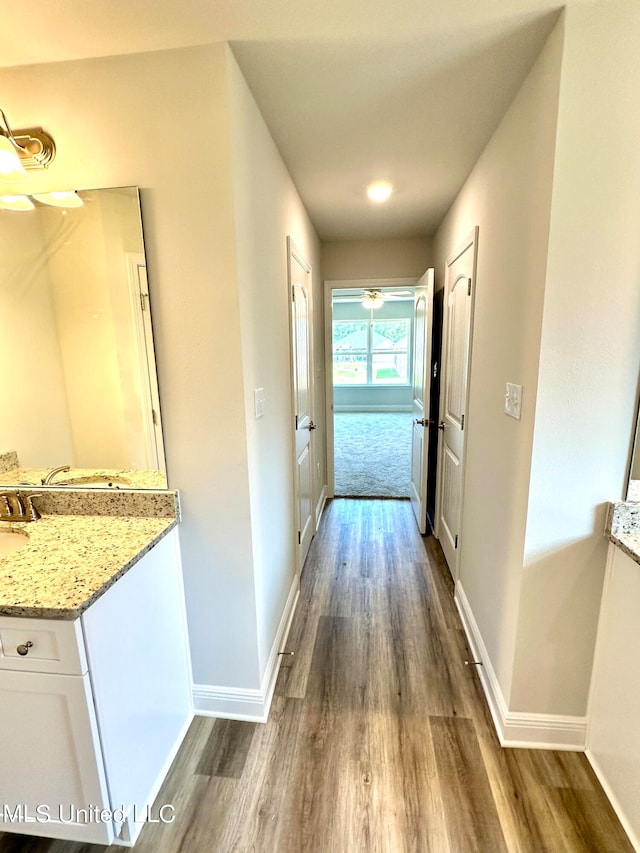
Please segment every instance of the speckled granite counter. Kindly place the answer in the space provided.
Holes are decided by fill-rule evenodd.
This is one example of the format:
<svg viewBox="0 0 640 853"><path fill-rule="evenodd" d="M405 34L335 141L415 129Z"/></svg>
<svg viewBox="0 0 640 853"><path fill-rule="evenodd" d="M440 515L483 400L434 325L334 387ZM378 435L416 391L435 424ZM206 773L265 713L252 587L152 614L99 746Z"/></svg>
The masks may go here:
<svg viewBox="0 0 640 853"><path fill-rule="evenodd" d="M175 518L51 515L34 522L16 522L12 527L25 530L30 538L28 544L0 560L0 615L74 620L109 588L178 523ZM8 530L8 522L0 522L0 529Z"/></svg>
<svg viewBox="0 0 640 853"><path fill-rule="evenodd" d="M166 489L167 485L166 474L162 471L125 470L100 468L71 468L70 470L56 474L50 486L61 487L111 489L153 489L157 490ZM0 488L7 486L11 487L22 486L40 487L43 480L51 469L41 468L3 468L2 460L6 460L9 454L2 454L0 458Z"/></svg>
<svg viewBox="0 0 640 853"><path fill-rule="evenodd" d="M630 501L612 502L609 507L605 532L609 539L636 562L640 564L640 502Z"/></svg>

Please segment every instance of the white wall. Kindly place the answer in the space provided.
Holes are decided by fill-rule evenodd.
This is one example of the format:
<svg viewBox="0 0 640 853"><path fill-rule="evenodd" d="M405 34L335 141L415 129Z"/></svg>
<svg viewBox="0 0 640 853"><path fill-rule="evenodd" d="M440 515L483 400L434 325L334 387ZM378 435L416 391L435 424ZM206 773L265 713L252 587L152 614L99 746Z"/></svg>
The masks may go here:
<svg viewBox="0 0 640 853"><path fill-rule="evenodd" d="M322 283L319 240L253 98L233 56L229 52L233 162L233 182L248 457L260 666L262 675L296 570L292 450L293 442L286 237L291 236L312 270L313 301L316 312L315 335L316 397L313 416L318 428L312 435L320 468L314 472L314 506L326 481L322 444L324 440L324 380L322 335L317 333L322 321ZM254 391L257 387L265 389L265 415L258 420L254 415Z"/></svg>
<svg viewBox="0 0 640 853"><path fill-rule="evenodd" d="M525 555L525 568L511 707L544 713L585 714L606 553L603 532L606 502L622 497L632 433L640 356L640 111L637 104L640 87L640 6L630 0L569 5L566 16L550 236Z"/></svg>
<svg viewBox="0 0 640 853"><path fill-rule="evenodd" d="M562 26L557 26L524 84L483 153L437 233L435 241L437 287L443 287L447 259L476 224L479 230L474 333L468 416L467 457L463 523L460 539L460 580L480 630L504 696L509 697L521 581L529 471L535 411L535 398L550 213L559 73L562 49ZM503 412L506 381L523 385L523 405L521 421L510 419Z"/></svg>
<svg viewBox="0 0 640 853"><path fill-rule="evenodd" d="M322 269L325 280L344 280L414 277L419 278L433 262L432 241L428 237L402 239L370 240L329 241L322 242Z"/></svg>
<svg viewBox="0 0 640 853"><path fill-rule="evenodd" d="M252 558L247 447L234 229L227 47L216 45L190 49L1 70L3 105L14 126L42 125L55 137L58 155L48 172L30 177L29 186L37 191L74 187L140 185L141 191L169 481L182 494L183 520L181 535L190 634L195 682L256 689L260 682Z"/></svg>

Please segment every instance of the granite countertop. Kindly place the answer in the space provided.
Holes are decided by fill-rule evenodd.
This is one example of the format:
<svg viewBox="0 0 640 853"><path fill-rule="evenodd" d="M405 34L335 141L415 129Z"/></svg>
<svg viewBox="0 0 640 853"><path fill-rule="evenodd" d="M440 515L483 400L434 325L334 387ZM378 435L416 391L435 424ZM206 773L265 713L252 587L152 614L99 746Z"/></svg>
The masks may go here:
<svg viewBox="0 0 640 853"><path fill-rule="evenodd" d="M64 486L78 488L90 487L108 489L150 489L159 490L166 489L166 474L162 471L153 471L89 468L72 468L66 472L59 472L47 488ZM42 489L41 480L49 473L50 469L42 468L16 468L4 471L0 465L0 487L35 486Z"/></svg>
<svg viewBox="0 0 640 853"><path fill-rule="evenodd" d="M640 564L640 502L632 501L618 501L610 504L605 532L611 542L617 546L635 561Z"/></svg>
<svg viewBox="0 0 640 853"><path fill-rule="evenodd" d="M0 615L73 620L78 617L178 523L176 517L134 517L99 515L45 515L35 522L0 522L0 530L23 529L28 535L28 544L0 559Z"/></svg>

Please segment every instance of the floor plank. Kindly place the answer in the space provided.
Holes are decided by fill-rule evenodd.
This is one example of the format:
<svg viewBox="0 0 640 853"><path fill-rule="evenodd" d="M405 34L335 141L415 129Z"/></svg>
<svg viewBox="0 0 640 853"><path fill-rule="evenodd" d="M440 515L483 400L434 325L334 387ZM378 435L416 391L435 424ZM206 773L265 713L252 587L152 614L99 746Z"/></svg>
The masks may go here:
<svg viewBox="0 0 640 853"><path fill-rule="evenodd" d="M463 664L470 656L453 597L453 583L436 540L419 536L409 501L347 499L330 501L302 574L300 598L286 647L295 654L283 658L267 725L196 717L155 803L175 805L175 823L145 825L135 849L143 853L450 853L629 853L633 850L583 754L500 748L476 670ZM0 834L0 853L105 853L102 847Z"/></svg>

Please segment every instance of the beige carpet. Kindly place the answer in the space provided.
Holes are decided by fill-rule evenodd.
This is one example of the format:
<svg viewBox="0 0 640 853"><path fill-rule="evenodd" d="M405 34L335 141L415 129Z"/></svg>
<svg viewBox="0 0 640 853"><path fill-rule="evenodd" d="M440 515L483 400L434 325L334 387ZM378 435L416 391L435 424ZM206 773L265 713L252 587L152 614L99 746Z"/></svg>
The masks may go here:
<svg viewBox="0 0 640 853"><path fill-rule="evenodd" d="M334 415L335 496L390 497L409 497L410 490L411 438L412 413L361 413L341 412Z"/></svg>

